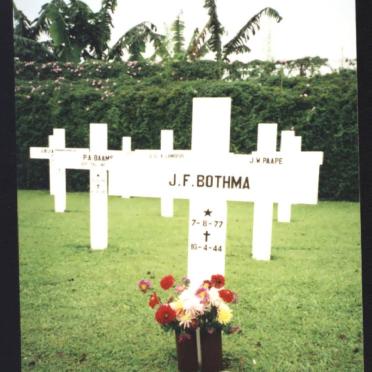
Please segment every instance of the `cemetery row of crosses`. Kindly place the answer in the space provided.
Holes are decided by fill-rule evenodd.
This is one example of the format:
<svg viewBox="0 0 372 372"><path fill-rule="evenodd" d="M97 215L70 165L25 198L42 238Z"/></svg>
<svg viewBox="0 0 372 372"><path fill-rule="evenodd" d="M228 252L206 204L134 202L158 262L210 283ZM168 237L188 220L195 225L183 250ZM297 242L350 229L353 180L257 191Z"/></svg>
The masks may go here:
<svg viewBox="0 0 372 372"><path fill-rule="evenodd" d="M272 234L273 204L278 202L278 222L290 222L292 204L316 204L318 197L319 169L323 161L323 152L301 151L301 137L295 136L294 131L281 131L280 151L277 151L277 124L258 124L257 150L249 154L235 154L230 152L230 124L231 98L193 98L191 150L173 150L173 131L161 130L161 150L131 150L131 137L122 137L122 150L107 150L107 124L90 124L90 148L65 148L65 129L55 129L49 137L48 147L30 147L30 158L49 159L50 173L50 193L54 196L56 213L66 210L66 169L85 169L90 171L90 244L92 250L106 249L108 245L108 195L161 198L161 216L173 217L173 198L189 198L188 269L188 273L191 283L198 283L206 277L216 273L224 274L227 213L227 200L254 202L252 249L253 258L259 260L270 260Z"/></svg>

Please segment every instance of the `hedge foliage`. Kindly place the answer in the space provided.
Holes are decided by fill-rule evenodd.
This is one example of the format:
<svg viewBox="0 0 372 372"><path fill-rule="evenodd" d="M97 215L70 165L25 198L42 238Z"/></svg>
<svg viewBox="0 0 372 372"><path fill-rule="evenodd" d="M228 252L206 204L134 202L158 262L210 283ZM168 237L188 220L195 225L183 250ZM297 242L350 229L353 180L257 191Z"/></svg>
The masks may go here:
<svg viewBox="0 0 372 372"><path fill-rule="evenodd" d="M288 77L278 74L232 81L214 80L218 69L213 63L201 63L197 66L177 64L161 68L155 65L142 66L138 64L83 64L78 66L53 64L17 63L16 104L18 155L18 188L48 188L48 162L44 160L29 160L29 146L47 146L47 139L53 128L66 128L66 146L71 147L87 147L89 139L89 123L106 122L109 126L109 148L119 150L122 136L132 136L132 149L155 149L160 147L160 129L174 129L175 149L190 149L192 101L193 97L232 97L231 152L246 153L256 149L257 124L263 122L277 122L280 130L295 128L296 134L302 136L303 151L324 151L324 161L320 173L320 198L331 200L358 200L357 103L356 74L354 70L343 70L325 75ZM87 171L68 171L68 190L88 190Z"/></svg>

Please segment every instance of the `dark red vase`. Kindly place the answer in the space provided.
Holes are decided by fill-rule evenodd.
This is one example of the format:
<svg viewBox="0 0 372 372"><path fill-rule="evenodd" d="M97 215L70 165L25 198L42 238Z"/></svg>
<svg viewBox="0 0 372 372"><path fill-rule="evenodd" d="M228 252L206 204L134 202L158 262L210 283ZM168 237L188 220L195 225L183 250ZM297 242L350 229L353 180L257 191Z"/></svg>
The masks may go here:
<svg viewBox="0 0 372 372"><path fill-rule="evenodd" d="M200 334L201 342L202 365L201 372L219 372L222 368L222 341L221 330L214 330L212 334L205 330L201 330Z"/></svg>
<svg viewBox="0 0 372 372"><path fill-rule="evenodd" d="M200 330L201 354L201 359L202 363L201 368L199 368L198 361L197 347L196 332L192 331L185 336L177 332L176 333L176 341L178 365L179 372L195 372L200 370L203 372L217 372L222 370L222 341L221 330L214 330L212 334L205 330Z"/></svg>
<svg viewBox="0 0 372 372"><path fill-rule="evenodd" d="M177 351L178 367L179 371L184 372L194 372L198 371L197 346L196 339L196 335L195 331L192 331L185 336L176 331L176 345Z"/></svg>

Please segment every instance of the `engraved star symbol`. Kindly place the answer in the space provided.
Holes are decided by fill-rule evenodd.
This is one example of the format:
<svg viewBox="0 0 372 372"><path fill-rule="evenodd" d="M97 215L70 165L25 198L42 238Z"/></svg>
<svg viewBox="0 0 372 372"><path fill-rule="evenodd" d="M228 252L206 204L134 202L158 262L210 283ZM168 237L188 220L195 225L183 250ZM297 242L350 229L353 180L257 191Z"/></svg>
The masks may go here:
<svg viewBox="0 0 372 372"><path fill-rule="evenodd" d="M211 216L212 211L210 209L209 211L209 207L208 209L204 211L205 216Z"/></svg>

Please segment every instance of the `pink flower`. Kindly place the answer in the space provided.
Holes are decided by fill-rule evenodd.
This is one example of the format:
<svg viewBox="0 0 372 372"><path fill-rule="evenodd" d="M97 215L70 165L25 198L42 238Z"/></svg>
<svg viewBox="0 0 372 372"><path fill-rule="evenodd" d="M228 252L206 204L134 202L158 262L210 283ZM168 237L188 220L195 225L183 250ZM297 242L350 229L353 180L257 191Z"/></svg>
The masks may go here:
<svg viewBox="0 0 372 372"><path fill-rule="evenodd" d="M175 288L175 290L178 294L183 292L186 288L186 286L184 285L177 285Z"/></svg>
<svg viewBox="0 0 372 372"><path fill-rule="evenodd" d="M208 303L209 301L209 296L208 289L204 288L206 287L201 287L196 291L195 295L200 298L200 302L204 304Z"/></svg>
<svg viewBox="0 0 372 372"><path fill-rule="evenodd" d="M139 281L138 284L139 289L144 293L146 293L147 290L151 288L152 284L150 280L144 279L143 279Z"/></svg>

